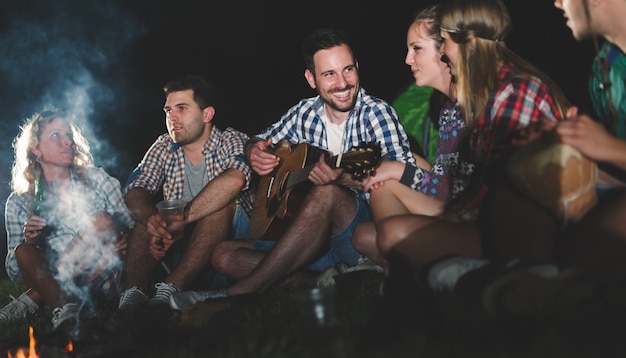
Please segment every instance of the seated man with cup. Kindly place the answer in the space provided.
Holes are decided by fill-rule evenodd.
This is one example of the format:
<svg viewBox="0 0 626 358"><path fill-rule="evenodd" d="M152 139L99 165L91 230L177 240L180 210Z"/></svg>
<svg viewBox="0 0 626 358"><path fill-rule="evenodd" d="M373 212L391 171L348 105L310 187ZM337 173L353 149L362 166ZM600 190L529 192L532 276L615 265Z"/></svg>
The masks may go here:
<svg viewBox="0 0 626 358"><path fill-rule="evenodd" d="M145 305L152 306L167 305L169 296L174 292L190 288L194 281L210 271L210 259L216 244L226 239L247 237L254 193L249 187L252 172L245 160L244 147L249 138L246 134L229 127L222 131L212 124L216 112L214 88L206 79L192 74L175 79L164 86L166 98L164 107L167 132L156 139L129 178L124 189L126 203L136 223L129 240L125 285L119 301L119 310L128 312ZM151 287L160 262L165 271L164 279ZM184 235L177 234L182 226Z"/></svg>

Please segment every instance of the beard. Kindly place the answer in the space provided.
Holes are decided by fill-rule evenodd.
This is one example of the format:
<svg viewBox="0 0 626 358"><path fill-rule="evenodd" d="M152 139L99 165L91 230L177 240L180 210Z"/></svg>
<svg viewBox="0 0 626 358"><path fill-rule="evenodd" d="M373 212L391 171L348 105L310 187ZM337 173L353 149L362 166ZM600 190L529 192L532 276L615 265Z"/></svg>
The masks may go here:
<svg viewBox="0 0 626 358"><path fill-rule="evenodd" d="M336 101L332 94L337 92L341 92L348 91L357 87L353 85L347 85L346 87L339 89L335 89L328 91L328 94L324 94L320 93L321 98L322 98L326 105L337 111L344 112L348 112L354 107L358 93L358 90L355 90L348 102L343 102Z"/></svg>

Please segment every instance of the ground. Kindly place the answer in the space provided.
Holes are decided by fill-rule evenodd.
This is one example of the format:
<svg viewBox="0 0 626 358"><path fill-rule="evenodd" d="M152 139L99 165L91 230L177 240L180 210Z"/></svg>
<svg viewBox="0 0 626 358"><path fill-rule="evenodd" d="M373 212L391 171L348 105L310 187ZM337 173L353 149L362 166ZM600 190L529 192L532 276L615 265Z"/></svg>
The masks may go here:
<svg viewBox="0 0 626 358"><path fill-rule="evenodd" d="M371 271L360 271L338 276L330 295L335 299L330 318L323 320L323 325L317 325L311 315L311 305L302 297L314 287L307 285L278 286L262 294L242 296L196 305L183 315L168 310L143 312L130 316L119 315L113 307L103 308L96 319L83 322L80 334L72 336L49 332L49 316L44 312L10 328L2 326L0 351L28 346L28 324L33 324L41 357L194 357L201 356L222 357L386 357L393 356L434 357L625 357L626 353L623 300L613 291L580 302L566 297L550 306L523 316L491 316L485 312L476 295L424 294L417 286L399 282L386 283L381 297L382 274ZM75 349L73 353L62 353L73 336ZM2 298L7 291L5 283Z"/></svg>

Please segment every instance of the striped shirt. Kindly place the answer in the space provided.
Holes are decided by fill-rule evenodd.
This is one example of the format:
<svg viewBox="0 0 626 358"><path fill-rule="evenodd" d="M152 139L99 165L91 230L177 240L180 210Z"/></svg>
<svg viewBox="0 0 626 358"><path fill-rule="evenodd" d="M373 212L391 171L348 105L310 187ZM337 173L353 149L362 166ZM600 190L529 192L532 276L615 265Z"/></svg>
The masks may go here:
<svg viewBox="0 0 626 358"><path fill-rule="evenodd" d="M154 194L162 189L164 200L182 199L184 186L184 170L185 162L183 148L172 140L169 134L165 133L157 138L148 150L140 163L130 176L124 189L124 194L133 188L140 187ZM251 170L245 159L244 148L245 144L249 138L246 134L229 127L222 131L213 125L209 138L205 144L203 150L209 182L228 169L235 169L241 171L246 179L246 184L243 190L236 197L237 202L242 205L247 214L251 214L254 196L254 192L250 188Z"/></svg>

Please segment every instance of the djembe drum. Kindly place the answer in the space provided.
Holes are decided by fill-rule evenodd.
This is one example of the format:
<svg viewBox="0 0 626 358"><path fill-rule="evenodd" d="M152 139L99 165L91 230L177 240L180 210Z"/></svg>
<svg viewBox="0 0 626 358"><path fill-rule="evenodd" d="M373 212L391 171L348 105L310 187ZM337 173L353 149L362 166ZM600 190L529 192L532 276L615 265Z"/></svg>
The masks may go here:
<svg viewBox="0 0 626 358"><path fill-rule="evenodd" d="M536 139L515 152L507 164L508 175L515 186L523 193L548 209L559 221L564 228L569 222L575 222L581 219L597 202L595 187L597 172L597 165L572 146L559 143L549 143L540 139Z"/></svg>

